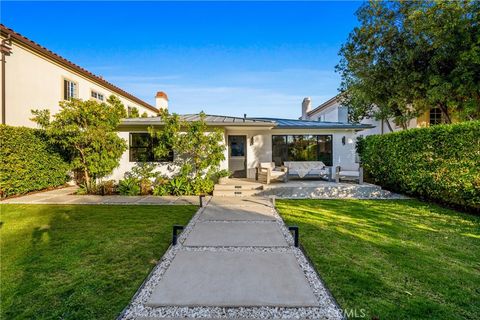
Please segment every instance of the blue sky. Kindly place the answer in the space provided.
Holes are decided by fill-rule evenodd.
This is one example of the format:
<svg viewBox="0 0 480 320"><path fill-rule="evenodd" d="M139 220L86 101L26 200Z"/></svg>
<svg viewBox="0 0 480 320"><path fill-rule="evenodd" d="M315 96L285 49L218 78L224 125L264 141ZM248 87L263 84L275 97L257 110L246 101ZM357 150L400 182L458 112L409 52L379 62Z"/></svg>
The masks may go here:
<svg viewBox="0 0 480 320"><path fill-rule="evenodd" d="M1 1L0 21L9 27L144 100L153 104L156 91L163 90L169 95L171 112L194 113L202 110L212 114L222 114L297 118L300 114L302 97L311 96L315 106L336 94L340 79L333 69L338 62L338 50L356 24L355 12L362 2L111 2L9 2Z"/></svg>

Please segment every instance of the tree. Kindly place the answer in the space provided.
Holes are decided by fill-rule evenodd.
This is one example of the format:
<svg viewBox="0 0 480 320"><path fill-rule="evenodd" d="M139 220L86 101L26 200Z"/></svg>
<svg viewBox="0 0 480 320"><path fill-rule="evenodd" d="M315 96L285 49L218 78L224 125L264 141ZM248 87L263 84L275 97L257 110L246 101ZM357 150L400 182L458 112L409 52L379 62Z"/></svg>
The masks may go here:
<svg viewBox="0 0 480 320"><path fill-rule="evenodd" d="M349 107L351 120L358 121L365 117L372 117L383 120L393 119L396 123L406 128L408 121L433 107L440 107L447 123L454 116L460 119L480 119L480 3L475 1L411 1L389 2L369 1L356 12L360 25L354 29L340 51L341 60L336 68L342 78L340 89L343 104Z"/></svg>
<svg viewBox="0 0 480 320"><path fill-rule="evenodd" d="M82 173L87 191L91 191L96 179L104 177L111 173L119 164L120 157L127 148L126 142L116 134L115 130L121 119L126 116L125 108L118 98L112 95L105 104L92 100L83 101L76 99L60 102L60 111L53 116L53 120L50 119L50 110L33 110L33 121L37 122L46 132L51 141L67 151L70 156L72 167L77 171Z"/></svg>
<svg viewBox="0 0 480 320"><path fill-rule="evenodd" d="M157 129L151 128L150 132L152 136L158 143L154 151L157 157L167 157L172 150L175 156L174 163L179 170L179 175L195 181L212 175L218 171L221 161L225 159L224 154L225 147L223 143L223 132L218 129L213 129L208 127L205 121L205 114L202 112L198 121L193 121L189 122L182 120L177 114L169 114L168 111L162 110L159 114L163 123L162 129Z"/></svg>
<svg viewBox="0 0 480 320"><path fill-rule="evenodd" d="M138 108L134 107L133 106L130 110L129 114L128 115L129 118L139 118L140 116Z"/></svg>

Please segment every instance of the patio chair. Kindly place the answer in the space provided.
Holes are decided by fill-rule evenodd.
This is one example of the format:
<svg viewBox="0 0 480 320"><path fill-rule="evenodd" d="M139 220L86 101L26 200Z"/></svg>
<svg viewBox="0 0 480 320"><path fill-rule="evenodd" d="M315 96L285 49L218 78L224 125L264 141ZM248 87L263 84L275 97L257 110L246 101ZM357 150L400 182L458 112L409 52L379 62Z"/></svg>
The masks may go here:
<svg viewBox="0 0 480 320"><path fill-rule="evenodd" d="M351 168L338 166L336 167L335 178L335 182L338 183L342 180L358 181L359 184L363 184L363 169L361 166L357 168Z"/></svg>
<svg viewBox="0 0 480 320"><path fill-rule="evenodd" d="M266 184L270 184L271 181L279 181L286 182L288 175L288 169L285 167L275 167L275 162L261 162L257 168L257 180L261 183Z"/></svg>

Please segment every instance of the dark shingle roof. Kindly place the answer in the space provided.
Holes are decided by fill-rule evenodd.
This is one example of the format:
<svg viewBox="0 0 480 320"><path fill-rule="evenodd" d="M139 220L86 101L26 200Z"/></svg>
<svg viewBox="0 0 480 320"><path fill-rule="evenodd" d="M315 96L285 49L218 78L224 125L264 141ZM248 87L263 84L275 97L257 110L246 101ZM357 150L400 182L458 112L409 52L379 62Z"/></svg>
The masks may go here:
<svg viewBox="0 0 480 320"><path fill-rule="evenodd" d="M276 125L274 121L258 119L237 117L217 115L205 115L205 120L208 125L225 126L263 126L272 127ZM149 117L147 118L133 118L123 119L122 125L161 125L162 123L161 117ZM185 114L179 116L182 120L190 122L200 120L200 114Z"/></svg>
<svg viewBox="0 0 480 320"><path fill-rule="evenodd" d="M250 123L248 124L254 123L273 124L273 121L253 118L246 118L229 116L217 115L206 115L205 120L208 123L222 123L226 124L237 123ZM199 114L186 114L184 115L180 115L181 118L187 121L195 121L200 120Z"/></svg>
<svg viewBox="0 0 480 320"><path fill-rule="evenodd" d="M332 122L318 121L302 120L290 119L272 118L258 118L256 119L263 120L273 121L277 124L275 128L281 128L290 129L288 128L297 129L364 129L373 128L374 126L366 124L356 124L352 123Z"/></svg>
<svg viewBox="0 0 480 320"><path fill-rule="evenodd" d="M375 127L371 125L334 122L311 121L305 120L284 119L278 118L247 118L227 116L217 115L205 115L205 120L208 125L221 126L257 126L272 127L282 129L347 129L360 130ZM146 118L132 118L122 120L122 125L162 125L162 121L160 117L150 117ZM179 115L182 120L187 121L197 121L201 118L199 114L186 114L184 115Z"/></svg>

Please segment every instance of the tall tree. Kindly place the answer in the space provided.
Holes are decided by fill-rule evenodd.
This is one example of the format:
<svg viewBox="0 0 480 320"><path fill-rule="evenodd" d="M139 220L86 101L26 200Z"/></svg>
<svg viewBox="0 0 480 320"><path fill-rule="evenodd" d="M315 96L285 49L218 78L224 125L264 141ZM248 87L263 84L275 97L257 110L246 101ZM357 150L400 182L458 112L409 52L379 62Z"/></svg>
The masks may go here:
<svg viewBox="0 0 480 320"><path fill-rule="evenodd" d="M119 159L127 147L125 140L119 137L115 131L122 118L126 117L125 108L118 98L112 95L105 103L99 103L93 100L84 101L76 99L60 102L60 111L53 116L52 121L49 110L33 110L34 120L44 129L52 141L68 152L71 156L72 167L77 171L82 173L87 190L90 191L96 179L104 177L111 173L119 164Z"/></svg>
<svg viewBox="0 0 480 320"><path fill-rule="evenodd" d="M440 107L446 121L450 122L453 116L462 119L480 119L480 35L479 24L480 18L479 3L475 1L403 1L395 2L371 1L366 3L356 12L360 25L354 29L340 51L341 60L337 68L342 77L341 89L342 95L342 103L350 107L350 119L357 122L366 116L384 120L392 119L398 124L406 128L409 120L433 107Z"/></svg>

